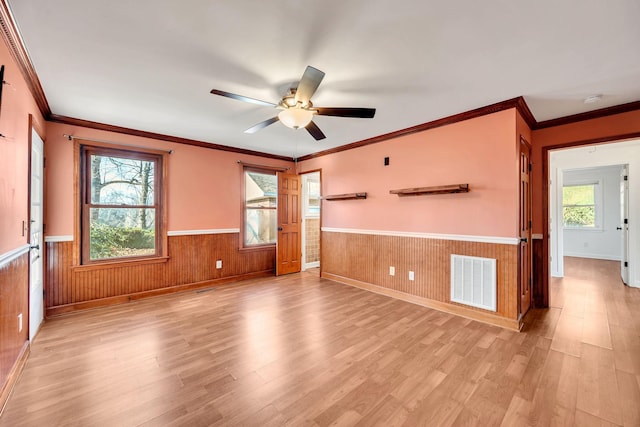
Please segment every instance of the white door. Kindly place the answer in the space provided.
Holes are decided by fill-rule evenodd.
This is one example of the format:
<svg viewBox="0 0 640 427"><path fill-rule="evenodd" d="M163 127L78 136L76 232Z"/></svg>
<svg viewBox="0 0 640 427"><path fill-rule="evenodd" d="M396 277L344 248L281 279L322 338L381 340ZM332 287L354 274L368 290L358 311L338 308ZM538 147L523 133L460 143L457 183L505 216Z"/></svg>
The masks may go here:
<svg viewBox="0 0 640 427"><path fill-rule="evenodd" d="M43 141L36 132L32 129L31 172L31 197L30 204L31 208L30 229L30 270L29 277L30 286L29 299L29 340L32 341L39 328L44 317L43 274L43 261L42 257L43 241L43 162L44 158L43 151Z"/></svg>
<svg viewBox="0 0 640 427"><path fill-rule="evenodd" d="M620 227L622 235L621 239L622 243L621 273L622 281L626 284L628 284L628 240L629 227L628 229L629 195L628 166L624 166L621 173L620 189L621 217L621 223Z"/></svg>

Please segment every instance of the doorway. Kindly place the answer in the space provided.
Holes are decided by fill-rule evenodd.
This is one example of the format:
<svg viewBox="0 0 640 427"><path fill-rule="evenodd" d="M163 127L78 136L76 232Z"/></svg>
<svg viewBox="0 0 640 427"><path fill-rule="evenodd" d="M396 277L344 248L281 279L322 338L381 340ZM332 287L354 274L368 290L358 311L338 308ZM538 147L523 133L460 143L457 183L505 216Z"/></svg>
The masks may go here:
<svg viewBox="0 0 640 427"><path fill-rule="evenodd" d="M640 287L639 270L633 260L638 258L640 248L636 241L638 237L638 230L630 230L623 221L638 216L640 207L637 202L624 197L623 189L638 186L640 177L633 173L640 169L640 140L630 141L554 150L549 152L549 245L549 259L550 277L562 278L565 274L564 267L565 256L581 259L596 259L614 261L620 265L620 281L634 287Z"/></svg>
<svg viewBox="0 0 640 427"><path fill-rule="evenodd" d="M321 175L320 171L314 171L302 175L302 257L303 261L302 266L303 271L312 268L316 268L320 267L320 250L321 220Z"/></svg>

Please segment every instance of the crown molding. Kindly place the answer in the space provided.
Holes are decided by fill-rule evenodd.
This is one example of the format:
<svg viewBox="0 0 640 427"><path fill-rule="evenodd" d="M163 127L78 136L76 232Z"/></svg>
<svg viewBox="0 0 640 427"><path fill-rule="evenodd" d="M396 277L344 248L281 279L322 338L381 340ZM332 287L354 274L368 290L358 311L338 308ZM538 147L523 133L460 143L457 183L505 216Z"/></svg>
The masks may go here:
<svg viewBox="0 0 640 427"><path fill-rule="evenodd" d="M640 101L637 101L613 106L591 111L539 122L531 129L534 130L543 129L553 127L560 126L593 119L640 110Z"/></svg>
<svg viewBox="0 0 640 427"><path fill-rule="evenodd" d="M365 146L416 133L472 119L506 110L515 108L531 128L535 127L536 122L523 97L521 96L516 98L511 99L446 117L418 125L349 144L325 150L298 158L297 161L302 161L335 153Z"/></svg>
<svg viewBox="0 0 640 427"><path fill-rule="evenodd" d="M46 119L50 116L51 110L42 87L19 32L12 14L5 0L0 0L0 26L2 29L2 36L10 52L23 76L30 91L39 109L42 116Z"/></svg>
<svg viewBox="0 0 640 427"><path fill-rule="evenodd" d="M204 148L237 153L292 162L293 158L285 156L277 155L218 144L189 139L173 136L134 129L69 117L54 114L50 114L48 121L52 122L64 124L123 134L165 141L175 143L195 146Z"/></svg>

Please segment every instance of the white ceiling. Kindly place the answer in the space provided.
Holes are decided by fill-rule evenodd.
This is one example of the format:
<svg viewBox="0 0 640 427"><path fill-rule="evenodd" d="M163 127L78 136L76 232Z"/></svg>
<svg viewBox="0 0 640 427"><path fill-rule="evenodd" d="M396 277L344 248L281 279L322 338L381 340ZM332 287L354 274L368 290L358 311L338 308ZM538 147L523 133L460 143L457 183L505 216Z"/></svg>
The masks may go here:
<svg viewBox="0 0 640 427"><path fill-rule="evenodd" d="M10 7L54 114L285 156L298 157L380 135L523 95L537 122L640 100L640 2L636 0L541 0L537 1L361 0L338 1L282 0L138 0L134 1L40 0L9 0ZM375 119L320 117L313 119L328 137L318 143L304 130L290 130L278 122L252 135L242 131L277 114L276 110L209 94L214 88L276 103L293 81L299 80L307 64L326 72L326 76L312 100L317 107L377 107ZM582 99L592 94L603 94L601 102L586 105Z"/></svg>

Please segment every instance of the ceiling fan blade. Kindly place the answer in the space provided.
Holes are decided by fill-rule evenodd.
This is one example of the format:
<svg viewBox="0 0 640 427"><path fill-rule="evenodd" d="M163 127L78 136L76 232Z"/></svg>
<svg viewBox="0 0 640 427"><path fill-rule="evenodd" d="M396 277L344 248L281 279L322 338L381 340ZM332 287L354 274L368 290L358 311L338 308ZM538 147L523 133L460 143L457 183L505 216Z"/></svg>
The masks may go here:
<svg viewBox="0 0 640 427"><path fill-rule="evenodd" d="M361 118L373 118L375 114L376 110L375 108L338 108L314 107L313 110L317 111L317 115L332 116L342 117Z"/></svg>
<svg viewBox="0 0 640 427"><path fill-rule="evenodd" d="M252 134L280 120L277 116L259 123L248 129L243 132L245 133Z"/></svg>
<svg viewBox="0 0 640 427"><path fill-rule="evenodd" d="M295 95L295 101L303 103L301 104L306 105L317 89L325 75L325 73L308 65L298 85Z"/></svg>
<svg viewBox="0 0 640 427"><path fill-rule="evenodd" d="M234 99L241 101L255 104L263 106L276 107L276 104L256 99L223 91L215 89L212 89L210 93Z"/></svg>
<svg viewBox="0 0 640 427"><path fill-rule="evenodd" d="M321 140L327 138L324 134L316 124L312 121L306 126L306 130L310 133L309 134L314 137L315 140Z"/></svg>

